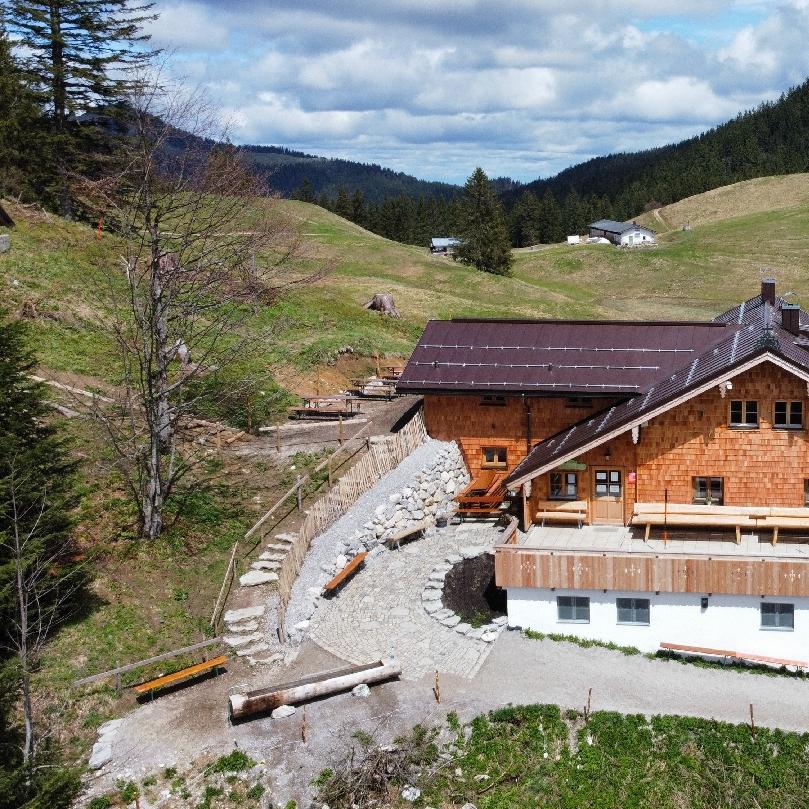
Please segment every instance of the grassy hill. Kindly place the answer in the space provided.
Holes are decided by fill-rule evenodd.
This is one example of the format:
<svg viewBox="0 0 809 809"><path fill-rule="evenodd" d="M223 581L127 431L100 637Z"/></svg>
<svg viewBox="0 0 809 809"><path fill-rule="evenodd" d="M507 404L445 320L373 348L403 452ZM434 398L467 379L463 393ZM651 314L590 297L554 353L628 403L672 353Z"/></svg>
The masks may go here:
<svg viewBox="0 0 809 809"><path fill-rule="evenodd" d="M280 380L295 390L304 389L316 368L326 368L350 349L354 356L407 356L427 319L457 316L506 317L622 317L626 318L709 317L755 291L762 272L775 274L781 290L793 290L809 304L809 185L805 174L748 181L693 197L659 211L660 246L654 251L617 250L611 247L554 245L517 251L513 278L488 276L443 258L432 258L427 250L386 240L318 207L295 201L280 202L284 214L296 220L311 252L332 269L322 281L292 293L272 308L259 311L248 326L258 333L272 329L273 341L261 343L255 362L275 369ZM18 311L29 300L39 314L32 326L43 365L59 371L114 381L116 368L103 318L105 278L99 267L117 262L116 242L108 236L98 243L94 230L50 216L31 216L9 204L18 221L11 251L0 257L0 294L5 307ZM390 320L361 307L376 292L392 292L403 318ZM688 233L678 229L685 220L693 225Z"/></svg>

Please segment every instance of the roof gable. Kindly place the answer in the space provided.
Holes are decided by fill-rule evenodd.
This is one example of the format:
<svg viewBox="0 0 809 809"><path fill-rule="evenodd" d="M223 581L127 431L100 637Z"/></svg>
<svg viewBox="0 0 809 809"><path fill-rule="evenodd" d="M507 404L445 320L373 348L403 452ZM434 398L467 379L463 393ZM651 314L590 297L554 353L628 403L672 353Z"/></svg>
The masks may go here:
<svg viewBox="0 0 809 809"><path fill-rule="evenodd" d="M711 348L678 371L640 395L586 419L537 444L507 478L507 485L517 486L580 454L605 443L658 415L705 392L720 382L734 377L764 362L772 362L809 383L809 354L793 344L794 337L779 327L750 324L719 345Z"/></svg>

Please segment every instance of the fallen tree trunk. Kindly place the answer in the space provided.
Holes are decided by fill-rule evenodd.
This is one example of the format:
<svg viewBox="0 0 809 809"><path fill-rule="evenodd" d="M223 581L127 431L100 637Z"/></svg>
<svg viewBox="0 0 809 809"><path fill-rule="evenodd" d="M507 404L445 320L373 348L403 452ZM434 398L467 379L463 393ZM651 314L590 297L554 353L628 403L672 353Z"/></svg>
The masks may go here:
<svg viewBox="0 0 809 809"><path fill-rule="evenodd" d="M291 705L318 697L327 696L351 689L357 685L375 683L398 677L401 673L401 666L391 657L373 663L326 672L291 682L264 689L260 689L242 694L232 694L229 698L229 712L231 721L237 720L269 712L282 705Z"/></svg>

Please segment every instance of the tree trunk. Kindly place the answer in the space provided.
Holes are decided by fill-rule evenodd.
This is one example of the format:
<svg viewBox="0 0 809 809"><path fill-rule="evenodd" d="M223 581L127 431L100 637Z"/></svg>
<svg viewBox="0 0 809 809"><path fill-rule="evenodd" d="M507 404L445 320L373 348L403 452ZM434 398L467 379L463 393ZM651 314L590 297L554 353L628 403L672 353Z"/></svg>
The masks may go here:
<svg viewBox="0 0 809 809"><path fill-rule="evenodd" d="M17 522L16 518L14 523L16 582L20 640L18 655L20 665L25 736L23 748L23 760L28 765L32 759L34 751L34 726L31 693L29 650L28 646L29 630L28 592L24 580L24 563Z"/></svg>
<svg viewBox="0 0 809 809"><path fill-rule="evenodd" d="M61 215L66 218L72 218L72 204L67 176L67 167L65 157L66 111L67 101L66 80L64 58L64 46L61 28L61 0L51 0L49 11L51 34L51 59L52 81L51 92L53 105L54 127L56 142L57 179L59 186L59 202Z"/></svg>

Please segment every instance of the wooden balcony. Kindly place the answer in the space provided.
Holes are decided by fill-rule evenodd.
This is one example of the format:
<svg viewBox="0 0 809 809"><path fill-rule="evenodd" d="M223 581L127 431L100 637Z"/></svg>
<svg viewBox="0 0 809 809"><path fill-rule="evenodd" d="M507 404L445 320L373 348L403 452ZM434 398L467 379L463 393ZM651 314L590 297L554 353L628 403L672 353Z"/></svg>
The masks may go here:
<svg viewBox="0 0 809 809"><path fill-rule="evenodd" d="M747 534L738 545L732 537L727 540L646 540L634 536L630 529L556 527L551 529L535 527L519 541L515 538L496 547L495 582L501 588L548 588L590 590L599 589L636 592L675 592L781 596L809 596L809 545L806 541L772 544L768 537Z"/></svg>

